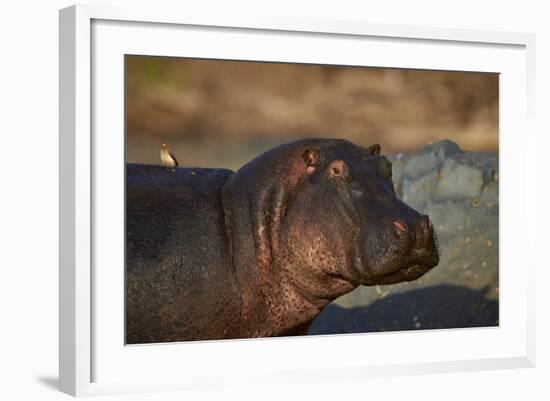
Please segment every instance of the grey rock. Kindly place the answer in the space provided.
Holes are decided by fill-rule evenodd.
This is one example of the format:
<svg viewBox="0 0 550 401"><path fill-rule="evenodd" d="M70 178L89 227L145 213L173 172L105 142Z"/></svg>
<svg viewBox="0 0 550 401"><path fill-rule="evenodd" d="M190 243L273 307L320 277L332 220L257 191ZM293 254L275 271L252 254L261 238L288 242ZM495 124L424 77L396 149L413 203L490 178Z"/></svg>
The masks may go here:
<svg viewBox="0 0 550 401"><path fill-rule="evenodd" d="M439 180L436 192L436 197L441 200L461 200L467 198L480 198L483 183L483 175L482 170L474 166L460 163L458 163L453 159L447 159L441 168Z"/></svg>
<svg viewBox="0 0 550 401"><path fill-rule="evenodd" d="M459 145L452 141L448 140L443 140L434 143L425 147L428 149L442 161L456 154L461 152Z"/></svg>
<svg viewBox="0 0 550 401"><path fill-rule="evenodd" d="M439 158L432 153L425 153L418 155L414 156L408 160L404 169L404 177L411 179L417 179L427 174L439 169L441 162Z"/></svg>
<svg viewBox="0 0 550 401"><path fill-rule="evenodd" d="M461 202L447 201L437 203L429 203L424 212L429 215L432 221L439 239L450 237L464 230L466 226L466 221L469 210Z"/></svg>
<svg viewBox="0 0 550 401"><path fill-rule="evenodd" d="M480 201L483 206L488 207L492 207L498 205L499 199L499 192L498 183L494 182L490 182L489 184L485 186L481 195Z"/></svg>
<svg viewBox="0 0 550 401"><path fill-rule="evenodd" d="M430 173L418 179L414 180L406 178L403 180L401 197L402 195L402 200L412 207L421 212L423 212L428 202L437 188L438 182L438 176L437 172L431 171Z"/></svg>
<svg viewBox="0 0 550 401"><path fill-rule="evenodd" d="M468 215L466 219L466 225L469 229L474 231L476 233L483 233L481 232L489 233L498 232L498 218L499 208L496 206L490 207L486 207L481 205L479 206L471 208Z"/></svg>

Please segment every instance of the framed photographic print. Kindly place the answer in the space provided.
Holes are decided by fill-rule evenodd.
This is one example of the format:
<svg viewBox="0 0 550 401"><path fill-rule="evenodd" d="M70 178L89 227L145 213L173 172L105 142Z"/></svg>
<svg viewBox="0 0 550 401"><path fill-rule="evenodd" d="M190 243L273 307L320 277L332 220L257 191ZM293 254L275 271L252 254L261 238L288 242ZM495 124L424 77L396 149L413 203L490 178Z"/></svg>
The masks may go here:
<svg viewBox="0 0 550 401"><path fill-rule="evenodd" d="M368 23L269 19L233 19L135 9L116 9L100 6L73 6L60 12L60 389L74 395L204 388L250 383L277 383L345 377L357 380L371 376L531 366L534 362L534 301L529 239L515 228L534 223L532 161L528 155L535 142L529 125L532 106L534 36L524 34L374 25Z"/></svg>

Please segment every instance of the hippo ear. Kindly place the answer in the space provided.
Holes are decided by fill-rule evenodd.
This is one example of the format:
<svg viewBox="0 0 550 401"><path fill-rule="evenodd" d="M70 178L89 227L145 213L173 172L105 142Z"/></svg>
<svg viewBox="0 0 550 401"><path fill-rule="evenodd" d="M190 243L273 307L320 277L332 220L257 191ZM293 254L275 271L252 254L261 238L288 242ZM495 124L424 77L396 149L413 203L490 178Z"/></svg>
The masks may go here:
<svg viewBox="0 0 550 401"><path fill-rule="evenodd" d="M306 166L306 173L309 174L313 173L316 169L319 163L319 152L316 150L310 148L306 148L303 153L302 156L305 162Z"/></svg>
<svg viewBox="0 0 550 401"><path fill-rule="evenodd" d="M368 153L372 155L376 155L376 156L380 155L381 147L379 144L375 144L367 148Z"/></svg>

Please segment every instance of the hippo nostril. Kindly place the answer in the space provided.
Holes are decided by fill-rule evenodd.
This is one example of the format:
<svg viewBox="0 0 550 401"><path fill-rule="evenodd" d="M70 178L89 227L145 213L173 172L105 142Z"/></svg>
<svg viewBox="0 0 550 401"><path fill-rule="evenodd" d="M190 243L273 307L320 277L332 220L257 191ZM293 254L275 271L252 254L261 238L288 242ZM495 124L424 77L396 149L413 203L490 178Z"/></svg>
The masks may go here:
<svg viewBox="0 0 550 401"><path fill-rule="evenodd" d="M408 231L407 227L401 222L397 220L393 222L393 224L398 234L405 233Z"/></svg>

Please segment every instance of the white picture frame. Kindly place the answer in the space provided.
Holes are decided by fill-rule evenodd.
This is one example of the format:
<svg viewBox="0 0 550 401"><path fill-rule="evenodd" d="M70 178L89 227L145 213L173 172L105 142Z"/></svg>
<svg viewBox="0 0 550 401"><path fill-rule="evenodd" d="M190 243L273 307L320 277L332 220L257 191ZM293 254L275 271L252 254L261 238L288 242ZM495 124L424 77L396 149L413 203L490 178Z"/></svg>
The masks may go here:
<svg viewBox="0 0 550 401"><path fill-rule="evenodd" d="M534 35L527 34L371 24L364 22L301 20L269 18L227 18L148 8L114 8L106 6L79 5L60 10L60 387L61 391L77 396L84 395L204 388L252 383L286 383L298 380L320 380L410 374L535 366L533 270L535 263L530 241L511 229L525 223L533 226L522 232L535 232L534 177L527 172L535 170L535 138L531 126L534 96ZM120 277L98 269L106 266L105 260L114 260L111 272L124 268L117 261L122 242L116 229L98 234L112 221L119 221L124 205L120 202L120 146L124 146L120 97L120 55L129 53L180 56L208 56L219 39L230 40L234 48L221 50L213 57L279 61L340 62L345 59L346 64L366 65L364 59L351 57L353 46L367 46L374 53L367 65L415 68L460 69L501 73L501 232L501 325L497 328L466 329L303 338L266 339L125 347L115 333L120 332ZM429 345L432 350L419 354L404 348L397 356L384 354L385 343L414 343L417 350ZM202 41L200 47L177 48L167 37L192 34ZM370 349L368 360L340 355L345 348ZM321 42L334 52L304 54L302 47ZM105 207L105 195L110 188L116 191L113 210ZM99 252L98 242L108 241L119 250ZM105 127L116 133L109 139L95 137ZM254 35L260 35L266 46L254 48ZM183 361L180 374L172 374L175 361ZM288 367L288 355L298 356ZM383 51L398 45L400 52ZM110 315L104 301L114 306ZM449 341L455 345L451 350L443 345ZM339 40L339 47L331 47L334 39ZM439 61L429 56L438 51ZM508 268L516 265L517 274ZM461 53L464 61L456 62Z"/></svg>

